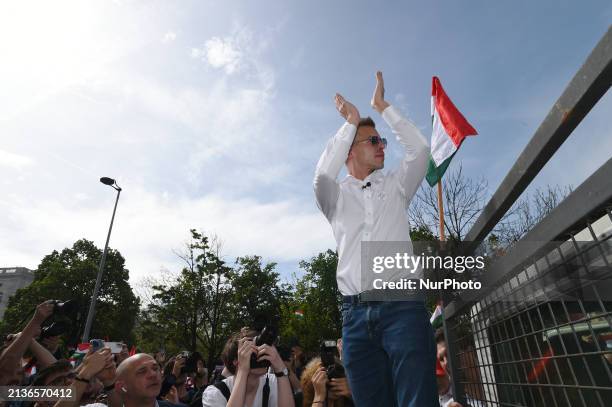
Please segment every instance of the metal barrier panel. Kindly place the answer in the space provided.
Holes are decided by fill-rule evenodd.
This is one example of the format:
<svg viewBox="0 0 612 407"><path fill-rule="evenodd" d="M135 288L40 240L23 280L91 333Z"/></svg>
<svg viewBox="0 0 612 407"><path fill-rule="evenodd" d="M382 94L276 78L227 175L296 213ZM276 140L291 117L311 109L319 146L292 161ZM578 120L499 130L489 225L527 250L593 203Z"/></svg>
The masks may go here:
<svg viewBox="0 0 612 407"><path fill-rule="evenodd" d="M454 345L459 363L457 379L464 391L468 404L475 406L479 400L489 406L612 406L612 226L612 213L609 208L594 222L585 221L584 229L563 242L555 242L554 248L522 266L494 290L472 306L467 313L458 314L446 321L450 330L457 333Z"/></svg>
<svg viewBox="0 0 612 407"><path fill-rule="evenodd" d="M507 253L496 261L484 277L488 291L463 294L445 307L444 326L455 398L465 406L612 406L612 187L612 160L609 160ZM468 234L468 240L481 240L488 234L574 129L609 88L612 81L612 33L609 29L557 101Z"/></svg>

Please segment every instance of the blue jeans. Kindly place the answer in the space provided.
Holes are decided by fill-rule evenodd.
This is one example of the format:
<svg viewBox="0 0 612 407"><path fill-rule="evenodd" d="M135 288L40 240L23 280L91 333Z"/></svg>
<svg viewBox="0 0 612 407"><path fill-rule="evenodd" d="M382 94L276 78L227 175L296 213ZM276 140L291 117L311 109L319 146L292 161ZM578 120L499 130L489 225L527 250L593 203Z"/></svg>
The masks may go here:
<svg viewBox="0 0 612 407"><path fill-rule="evenodd" d="M436 346L428 313L422 301L390 301L388 302L363 302L343 303L342 310L343 326L342 330L343 344L343 361L356 406L361 407L375 406L418 407L439 407L435 370Z"/></svg>

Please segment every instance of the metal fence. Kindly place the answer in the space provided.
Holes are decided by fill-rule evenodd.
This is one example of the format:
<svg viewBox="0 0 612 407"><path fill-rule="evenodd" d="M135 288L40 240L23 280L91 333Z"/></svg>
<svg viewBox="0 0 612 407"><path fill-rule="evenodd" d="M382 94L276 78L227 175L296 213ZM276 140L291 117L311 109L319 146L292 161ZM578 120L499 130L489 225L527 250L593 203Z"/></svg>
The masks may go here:
<svg viewBox="0 0 612 407"><path fill-rule="evenodd" d="M483 286L490 289L463 294L444 308L444 326L455 398L465 406L612 406L612 158L593 174L504 255L494 262L483 277ZM566 139L610 87L612 80L612 29L609 29L563 92L468 234L467 240L476 242L485 238ZM477 250L475 242L468 250Z"/></svg>

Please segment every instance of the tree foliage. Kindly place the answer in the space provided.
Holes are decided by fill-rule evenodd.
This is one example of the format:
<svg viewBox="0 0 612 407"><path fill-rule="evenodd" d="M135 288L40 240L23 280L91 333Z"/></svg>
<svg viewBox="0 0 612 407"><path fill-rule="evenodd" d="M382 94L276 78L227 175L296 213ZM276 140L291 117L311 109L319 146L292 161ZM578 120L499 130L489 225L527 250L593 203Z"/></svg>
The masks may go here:
<svg viewBox="0 0 612 407"><path fill-rule="evenodd" d="M69 344L78 343L83 333L88 310L95 282L102 251L90 241L81 238L70 248L65 248L61 252L55 251L43 258L35 273L34 281L28 286L18 290L9 300L2 324L2 333L19 332L28 316L38 304L48 299L75 300L79 309L65 337ZM140 303L128 283L129 272L125 267L125 260L119 252L109 248L106 259L91 333L90 337L133 342L133 328Z"/></svg>
<svg viewBox="0 0 612 407"><path fill-rule="evenodd" d="M281 305L288 300L289 292L289 287L280 283L280 275L274 271L277 263L270 263L262 265L261 256L246 256L236 259L236 266L231 274L230 280L233 291L231 301L234 308L232 326L232 330L237 330L246 325L253 327L263 322L276 325L280 322Z"/></svg>
<svg viewBox="0 0 612 407"><path fill-rule="evenodd" d="M300 266L305 272L304 276L296 283L292 299L283 307L281 332L284 338L299 338L302 346L308 351L314 352L318 350L321 340L328 339L338 339L341 335L342 326L340 309L342 297L338 289L336 281L336 272L338 257L336 252L328 250L314 257L308 262L304 261L300 262ZM304 316L296 315L296 311L300 312Z"/></svg>
<svg viewBox="0 0 612 407"><path fill-rule="evenodd" d="M141 313L138 326L139 344L146 350L151 351L164 350L170 353L175 353L182 350L201 351L209 356L209 366L220 352L229 332L230 308L228 303L232 293L229 277L231 270L219 256L215 247L211 247L208 237L192 229L191 240L186 246L186 251L178 256L187 264L175 280L153 286L153 300Z"/></svg>
<svg viewBox="0 0 612 407"><path fill-rule="evenodd" d="M253 327L259 316L266 316L271 322L278 323L283 302L288 298L288 287L280 283L279 274L274 271L276 263L263 264L260 256L244 256L237 259L234 268L227 266L218 253L219 245L215 239L211 242L208 237L192 228L191 240L186 246L185 252L178 254L186 265L177 277L152 286L151 302L141 312L138 327L139 344L144 349L151 352L163 349L171 355L182 350L198 351L207 356L209 366L214 364L230 334L245 326Z"/></svg>

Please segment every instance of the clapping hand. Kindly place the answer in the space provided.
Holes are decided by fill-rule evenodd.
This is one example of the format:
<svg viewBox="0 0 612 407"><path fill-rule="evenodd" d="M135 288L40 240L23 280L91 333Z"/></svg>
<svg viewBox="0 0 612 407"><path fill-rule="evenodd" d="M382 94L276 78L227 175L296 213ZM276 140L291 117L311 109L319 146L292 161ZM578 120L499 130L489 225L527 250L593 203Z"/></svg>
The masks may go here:
<svg viewBox="0 0 612 407"><path fill-rule="evenodd" d="M355 106L344 98L340 93L336 93L334 100L335 102L336 108L342 117L348 122L356 126L358 125L360 118L359 112Z"/></svg>
<svg viewBox="0 0 612 407"><path fill-rule="evenodd" d="M371 105L378 113L382 113L389 105L389 103L385 101L384 96L385 91L384 86L384 81L383 76L381 70L376 73L376 83L375 87L371 101Z"/></svg>

